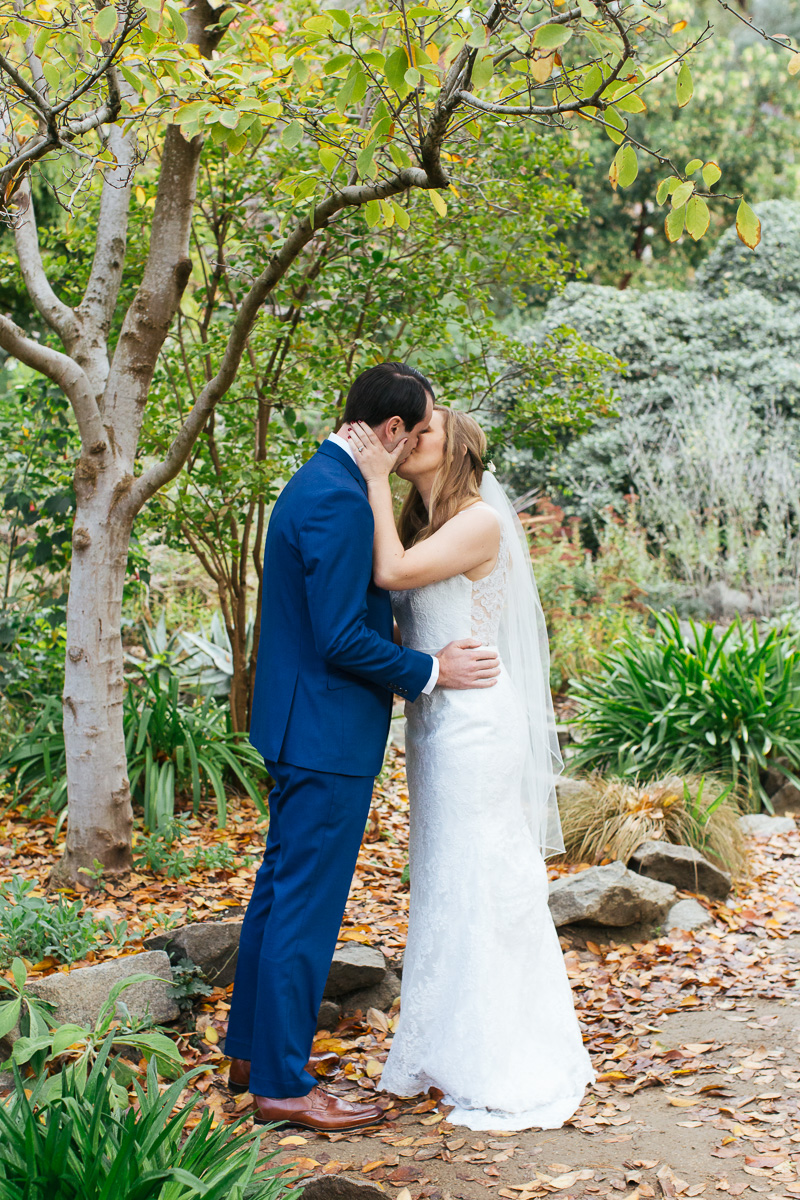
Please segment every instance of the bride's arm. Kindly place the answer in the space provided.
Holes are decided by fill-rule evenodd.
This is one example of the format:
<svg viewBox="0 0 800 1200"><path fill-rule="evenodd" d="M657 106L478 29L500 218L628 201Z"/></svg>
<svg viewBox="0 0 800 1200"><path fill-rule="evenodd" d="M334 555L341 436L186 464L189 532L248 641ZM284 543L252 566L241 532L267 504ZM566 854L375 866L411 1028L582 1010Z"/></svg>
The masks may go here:
<svg viewBox="0 0 800 1200"><path fill-rule="evenodd" d="M373 512L375 527L373 555L373 573L376 584L384 589L407 590L471 571L495 561L498 552L500 533L498 520L493 511L481 505L463 510L428 538L406 550L401 543L395 523L389 475L403 450L403 444L393 453L388 453L370 429L361 433L361 448L355 457L367 484L369 501Z"/></svg>

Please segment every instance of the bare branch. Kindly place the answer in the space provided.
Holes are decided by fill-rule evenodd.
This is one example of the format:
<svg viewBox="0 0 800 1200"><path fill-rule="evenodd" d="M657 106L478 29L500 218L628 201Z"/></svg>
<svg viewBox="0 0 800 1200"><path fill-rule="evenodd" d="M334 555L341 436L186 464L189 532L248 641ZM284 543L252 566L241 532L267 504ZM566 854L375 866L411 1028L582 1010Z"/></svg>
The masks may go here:
<svg viewBox="0 0 800 1200"><path fill-rule="evenodd" d="M26 179L18 191L20 211L15 220L14 231L21 272L28 292L37 310L50 328L56 332L67 350L71 351L79 332L79 324L73 310L56 296L47 278L40 252L33 200L30 184Z"/></svg>
<svg viewBox="0 0 800 1200"><path fill-rule="evenodd" d="M51 347L45 346L28 336L8 317L0 314L0 345L8 353L29 367L41 373L62 389L72 405L76 418L84 449L96 455L107 448L107 439L100 413L87 376L78 364L69 356Z"/></svg>

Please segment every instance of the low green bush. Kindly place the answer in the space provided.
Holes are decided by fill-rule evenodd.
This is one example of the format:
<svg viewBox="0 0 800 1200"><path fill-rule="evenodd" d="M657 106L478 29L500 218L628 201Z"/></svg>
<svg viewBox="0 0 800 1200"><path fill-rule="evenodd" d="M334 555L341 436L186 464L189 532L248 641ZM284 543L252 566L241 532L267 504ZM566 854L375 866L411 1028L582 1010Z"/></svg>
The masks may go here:
<svg viewBox="0 0 800 1200"><path fill-rule="evenodd" d="M4 1200L190 1200L275 1200L298 1195L279 1168L261 1158L259 1134L242 1131L242 1122L214 1127L213 1114L207 1109L192 1129L189 1120L200 1097L197 1093L187 1105L179 1106L181 1093L202 1068L186 1074L161 1093L155 1065L149 1064L145 1087L133 1080L134 1100L131 1104L126 1090L120 1088L108 1059L109 1039L84 1083L73 1067L64 1067L57 1092L47 1091L44 1077L32 1088L15 1069L14 1091L0 1108L0 1194Z"/></svg>
<svg viewBox="0 0 800 1200"><path fill-rule="evenodd" d="M762 634L754 623L748 630L737 620L720 636L713 626L689 623L687 636L675 614L654 614L656 627L653 633L629 629L612 650L600 657L597 674L574 685L573 694L578 703L579 751L573 762L576 768L591 768L620 777L650 780L669 774L717 774L746 793L752 806L773 809L761 782L761 772L771 765L797 783L791 765L800 765L800 652L792 636L775 628Z"/></svg>
<svg viewBox="0 0 800 1200"><path fill-rule="evenodd" d="M157 673L138 682L130 682L125 695L123 716L129 779L133 801L142 807L146 828L157 829L173 821L177 796L191 797L195 814L206 800L213 798L219 827L227 822L227 787L246 792L264 816L267 811L260 789L266 778L263 760L244 735L232 732L229 710L210 699L193 704L180 703L178 678L172 678L164 685ZM21 732L0 760L0 775L12 783L14 800L26 799L33 807L47 805L57 812L66 805L66 761L60 700L45 696L31 729Z"/></svg>
<svg viewBox="0 0 800 1200"><path fill-rule="evenodd" d="M60 894L53 900L34 894L37 883L14 875L9 883L0 884L0 970L5 970L16 955L36 963L48 955L68 964L78 961L99 944L114 940L109 920L97 921L83 906L79 899L71 903Z"/></svg>

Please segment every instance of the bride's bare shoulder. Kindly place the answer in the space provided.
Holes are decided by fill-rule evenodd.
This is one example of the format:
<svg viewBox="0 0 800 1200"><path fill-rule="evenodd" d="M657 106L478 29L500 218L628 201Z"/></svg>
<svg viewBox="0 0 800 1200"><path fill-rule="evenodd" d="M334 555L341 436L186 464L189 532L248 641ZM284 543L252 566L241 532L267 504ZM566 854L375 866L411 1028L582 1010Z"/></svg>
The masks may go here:
<svg viewBox="0 0 800 1200"><path fill-rule="evenodd" d="M478 501L461 509L452 517L448 523L457 522L462 530L484 537L492 537L496 535L499 542L501 528L500 519L497 513L490 505L483 501Z"/></svg>

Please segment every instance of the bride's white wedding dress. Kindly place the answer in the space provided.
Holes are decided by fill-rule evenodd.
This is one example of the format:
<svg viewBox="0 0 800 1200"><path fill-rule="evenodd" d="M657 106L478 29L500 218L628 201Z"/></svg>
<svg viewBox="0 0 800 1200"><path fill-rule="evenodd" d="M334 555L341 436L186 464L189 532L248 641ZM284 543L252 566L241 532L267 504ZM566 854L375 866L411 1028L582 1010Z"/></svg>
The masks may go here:
<svg viewBox="0 0 800 1200"><path fill-rule="evenodd" d="M593 1074L577 1021L562 953L548 907L548 883L543 858L526 816L521 792L526 731L521 699L504 665L496 687L473 690L437 689L406 706L408 779L410 800L410 924L404 961L400 1021L381 1081L382 1088L398 1096L416 1095L435 1085L455 1107L448 1120L475 1130L557 1128L574 1113ZM504 531L496 566L486 578L472 583L464 574L417 589L391 594L404 645L432 654L452 640L473 637L495 646L509 576L509 539Z"/></svg>

